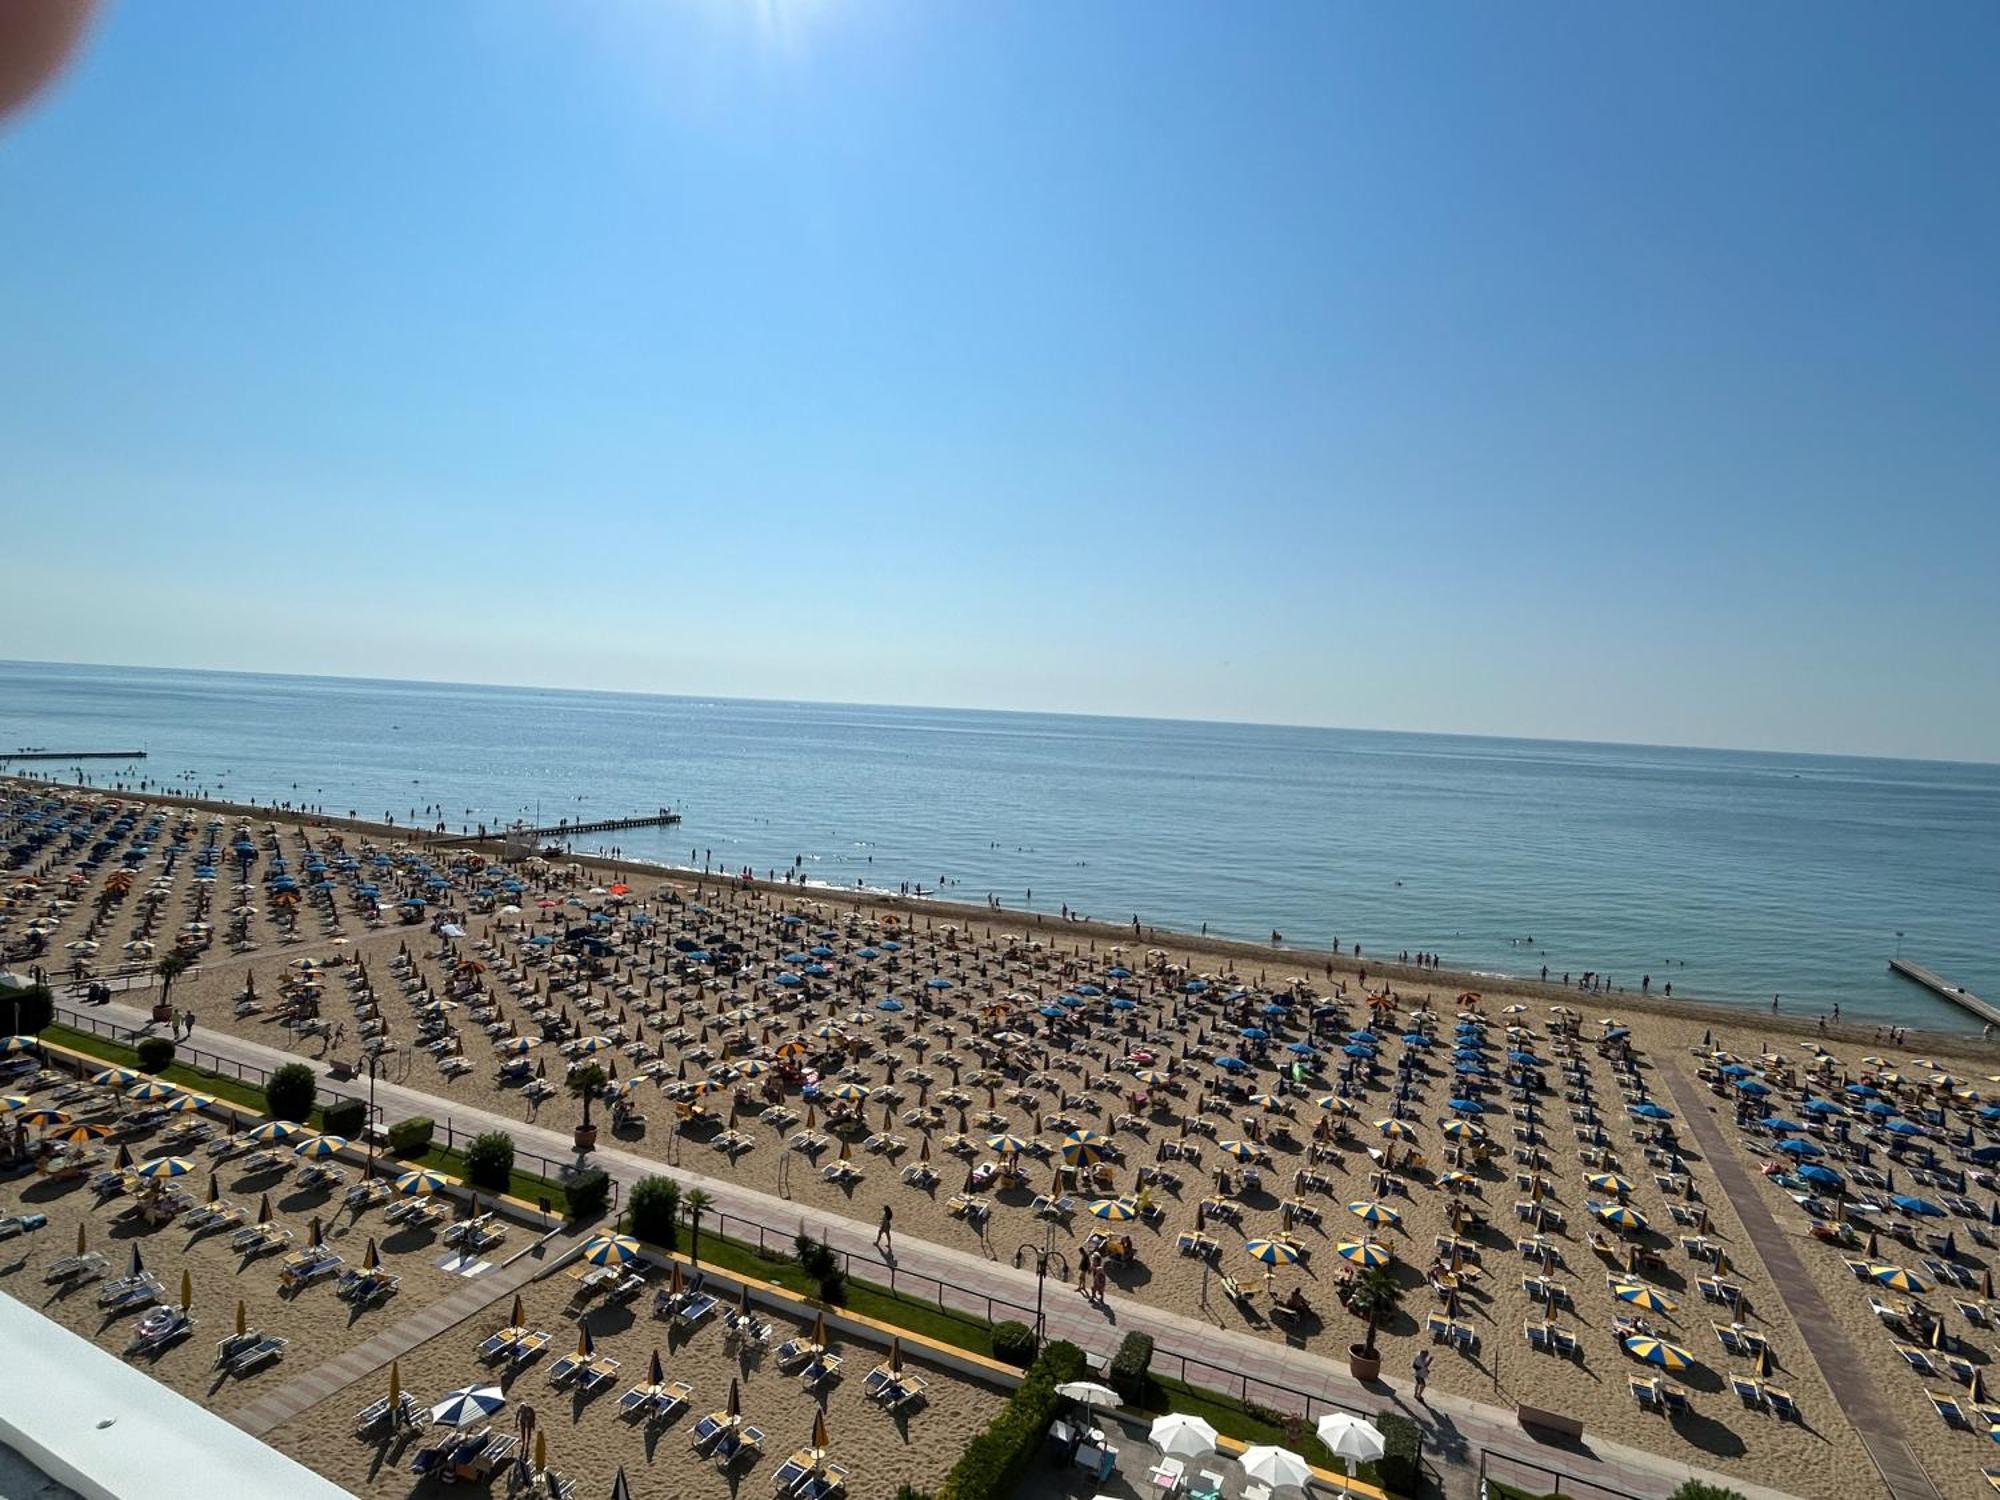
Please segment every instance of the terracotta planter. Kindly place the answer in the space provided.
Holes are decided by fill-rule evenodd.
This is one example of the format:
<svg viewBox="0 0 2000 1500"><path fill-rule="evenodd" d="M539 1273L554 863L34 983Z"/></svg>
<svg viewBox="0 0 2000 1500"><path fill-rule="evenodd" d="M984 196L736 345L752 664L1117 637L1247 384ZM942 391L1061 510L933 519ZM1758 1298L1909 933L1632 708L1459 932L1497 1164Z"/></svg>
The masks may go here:
<svg viewBox="0 0 2000 1500"><path fill-rule="evenodd" d="M169 1004L156 1003L152 1008L151 1014L153 1022L160 1023L169 1023L174 1020L176 1013L174 1008Z"/></svg>
<svg viewBox="0 0 2000 1500"><path fill-rule="evenodd" d="M574 1141L575 1149L580 1152L588 1152L594 1149L597 1141L598 1128L594 1123L590 1125L579 1125L574 1131Z"/></svg>
<svg viewBox="0 0 2000 1500"><path fill-rule="evenodd" d="M1350 1375L1364 1383L1376 1381L1380 1376L1381 1362L1379 1351L1373 1354L1368 1353L1365 1344L1357 1343L1349 1345L1348 1360Z"/></svg>

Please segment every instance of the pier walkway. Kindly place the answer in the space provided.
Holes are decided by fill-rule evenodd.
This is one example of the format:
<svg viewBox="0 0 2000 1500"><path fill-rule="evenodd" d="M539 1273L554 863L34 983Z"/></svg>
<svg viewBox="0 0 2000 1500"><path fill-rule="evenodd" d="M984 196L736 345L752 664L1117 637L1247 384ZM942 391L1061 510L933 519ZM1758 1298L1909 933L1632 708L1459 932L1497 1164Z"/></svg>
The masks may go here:
<svg viewBox="0 0 2000 1500"><path fill-rule="evenodd" d="M1897 957L1888 961L1890 971L1923 987L1966 1010L1984 1022L2000 1026L2000 1008L1982 999L1963 986L1955 985L1929 969L1910 961Z"/></svg>

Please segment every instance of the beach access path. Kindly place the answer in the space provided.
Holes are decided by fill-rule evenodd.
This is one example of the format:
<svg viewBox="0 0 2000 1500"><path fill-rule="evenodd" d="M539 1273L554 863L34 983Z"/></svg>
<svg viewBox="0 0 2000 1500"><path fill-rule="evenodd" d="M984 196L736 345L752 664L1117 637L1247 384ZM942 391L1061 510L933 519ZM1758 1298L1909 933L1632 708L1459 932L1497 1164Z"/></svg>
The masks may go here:
<svg viewBox="0 0 2000 1500"><path fill-rule="evenodd" d="M1428 1456L1454 1498L1473 1495L1482 1449L1541 1465L1639 1500L1665 1500L1691 1476L1733 1489L1750 1500L1791 1500L1786 1493L1678 1462L1588 1433L1581 1443L1544 1444L1523 1430L1512 1411L1436 1391L1420 1406L1408 1393L1408 1381L1386 1379L1365 1387L1332 1360L1119 1297L1103 1308L1085 1301L1053 1277L1044 1302L1047 1332L1107 1361L1128 1331L1146 1332L1161 1349L1363 1413L1381 1410L1386 1400L1424 1429ZM646 1176L671 1175L686 1189L702 1187L722 1212L769 1227L787 1242L802 1216L799 1205L730 1180L602 1144L588 1158L628 1189ZM1006 1262L913 1238L896 1239L895 1269L1033 1307L1036 1294L1035 1276ZM503 1130L524 1147L558 1160L577 1160L569 1135L396 1083L377 1081L374 1094L386 1124L415 1116L434 1116L447 1104L455 1128L468 1132ZM856 1273L888 1283L891 1265L874 1246L874 1224L813 1210L807 1227L853 1257ZM324 1076L325 1066L311 1057L208 1030L199 1045L220 1057L266 1069L302 1061ZM114 1002L93 1009L107 1019L139 1031L151 1027L150 1013ZM493 1278L480 1278L466 1293L490 1302ZM379 1336L393 1340L402 1325Z"/></svg>
<svg viewBox="0 0 2000 1500"><path fill-rule="evenodd" d="M1821 1292L1756 1189L1740 1153L1729 1144L1713 1117L1714 1101L1669 1058L1659 1069L1683 1116L1710 1163L1834 1395L1868 1451L1894 1500L1939 1500L1939 1492L1907 1444L1899 1421L1883 1402L1828 1309Z"/></svg>

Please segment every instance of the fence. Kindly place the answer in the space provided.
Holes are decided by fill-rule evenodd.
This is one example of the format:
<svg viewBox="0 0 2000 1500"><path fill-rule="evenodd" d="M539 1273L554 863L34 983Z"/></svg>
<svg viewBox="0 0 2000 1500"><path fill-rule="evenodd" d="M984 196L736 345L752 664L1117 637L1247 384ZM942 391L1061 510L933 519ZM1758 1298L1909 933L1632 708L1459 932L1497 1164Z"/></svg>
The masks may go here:
<svg viewBox="0 0 2000 1500"><path fill-rule="evenodd" d="M273 1070L221 1056L184 1041L175 1042L175 1061L261 1088L267 1084ZM59 1023L131 1047L151 1033L123 1026L104 1018L57 1005L54 1010ZM576 1163L556 1160L523 1148L517 1141L515 1149L516 1168L560 1184L578 1169ZM484 1130L458 1131L450 1114L433 1118L447 1150L460 1150ZM366 1095L347 1093L321 1082L316 1095L321 1104L350 1100L367 1103ZM618 1205L621 1195L621 1184L614 1175L610 1183L612 1206ZM370 1105L372 1119L380 1107Z"/></svg>
<svg viewBox="0 0 2000 1500"><path fill-rule="evenodd" d="M1573 1497L1577 1500L1643 1500L1632 1492L1574 1476L1534 1461L1488 1449L1481 1451L1478 1494L1481 1500L1499 1500L1493 1485L1498 1484L1528 1496Z"/></svg>

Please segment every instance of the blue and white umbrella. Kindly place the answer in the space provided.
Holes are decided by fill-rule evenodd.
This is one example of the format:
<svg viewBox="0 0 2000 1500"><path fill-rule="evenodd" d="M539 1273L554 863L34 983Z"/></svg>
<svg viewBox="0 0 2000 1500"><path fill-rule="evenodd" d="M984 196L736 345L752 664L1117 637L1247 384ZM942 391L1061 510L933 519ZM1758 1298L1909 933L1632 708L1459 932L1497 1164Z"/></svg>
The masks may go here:
<svg viewBox="0 0 2000 1500"><path fill-rule="evenodd" d="M489 1419L505 1405L506 1397L498 1386L463 1387L448 1393L431 1409L432 1424L454 1428L464 1428Z"/></svg>

